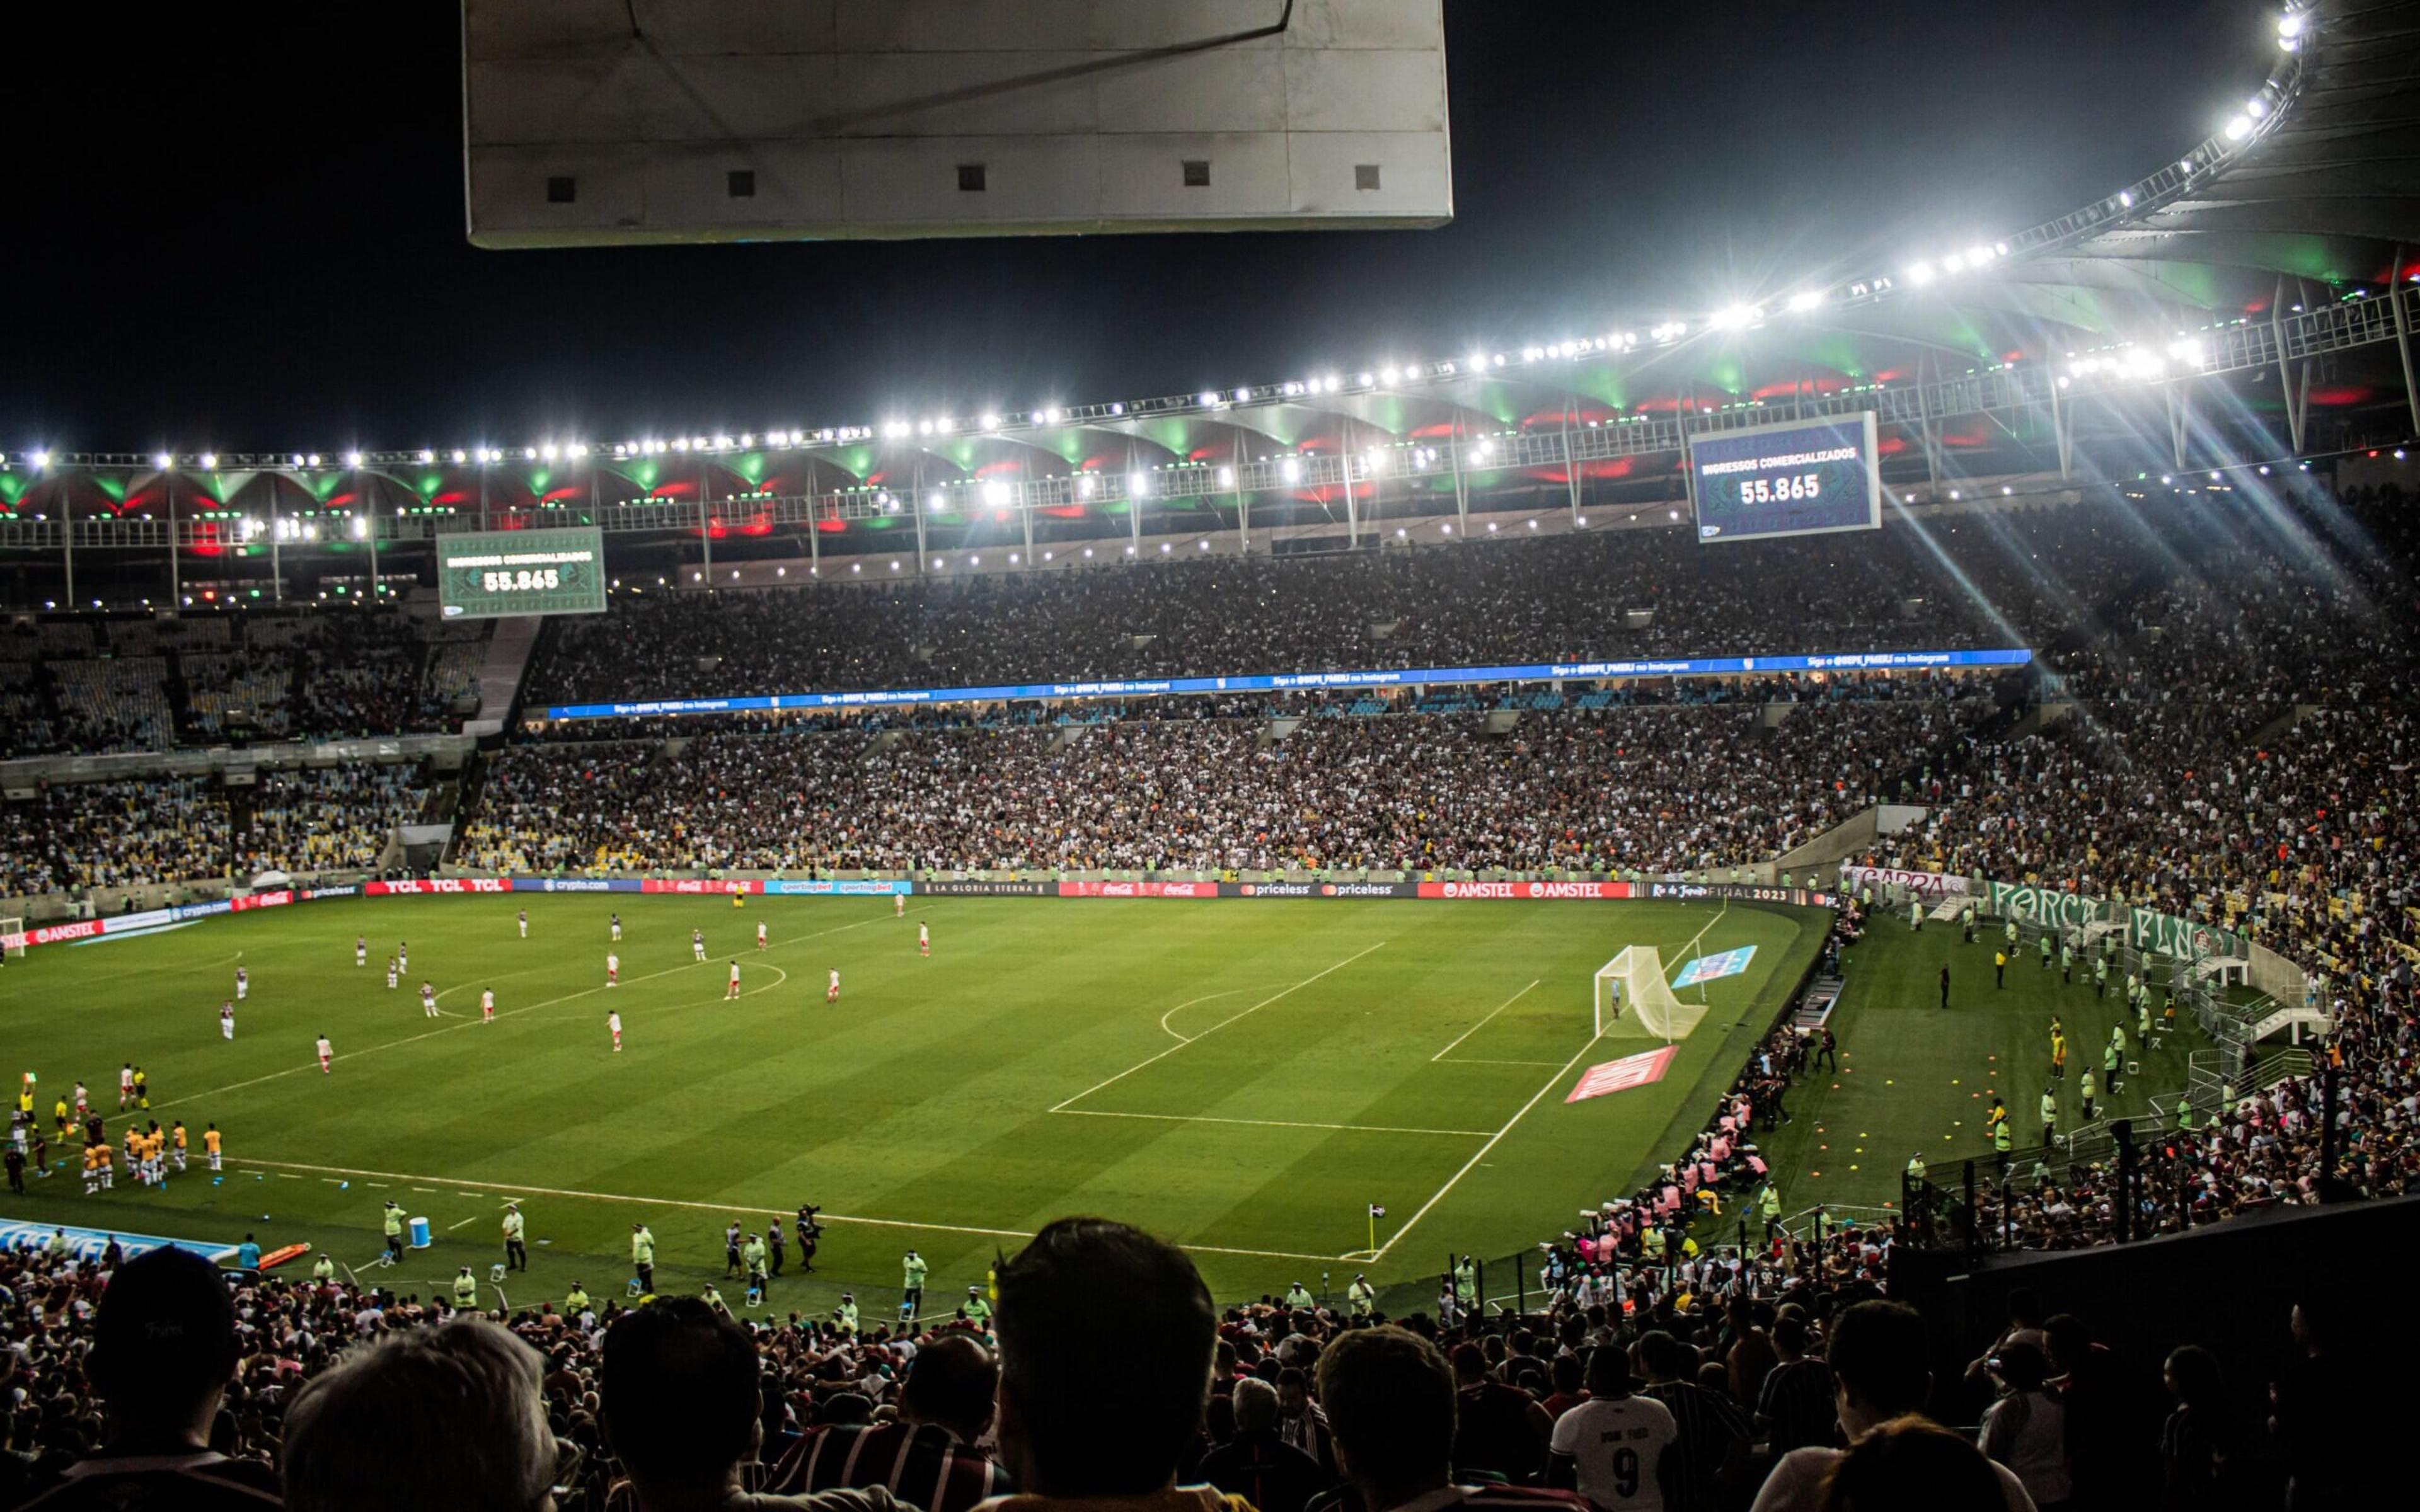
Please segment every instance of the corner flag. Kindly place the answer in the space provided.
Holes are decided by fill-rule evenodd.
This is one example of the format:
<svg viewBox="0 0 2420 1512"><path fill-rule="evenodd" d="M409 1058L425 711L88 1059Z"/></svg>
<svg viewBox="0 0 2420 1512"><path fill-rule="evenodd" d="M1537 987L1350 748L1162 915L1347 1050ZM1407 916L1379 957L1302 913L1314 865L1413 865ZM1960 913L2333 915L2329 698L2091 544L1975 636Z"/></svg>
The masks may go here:
<svg viewBox="0 0 2420 1512"><path fill-rule="evenodd" d="M1371 1203L1368 1208L1370 1227L1370 1250L1374 1253L1377 1248L1375 1238L1375 1225L1377 1220L1385 1215L1386 1210L1382 1204Z"/></svg>

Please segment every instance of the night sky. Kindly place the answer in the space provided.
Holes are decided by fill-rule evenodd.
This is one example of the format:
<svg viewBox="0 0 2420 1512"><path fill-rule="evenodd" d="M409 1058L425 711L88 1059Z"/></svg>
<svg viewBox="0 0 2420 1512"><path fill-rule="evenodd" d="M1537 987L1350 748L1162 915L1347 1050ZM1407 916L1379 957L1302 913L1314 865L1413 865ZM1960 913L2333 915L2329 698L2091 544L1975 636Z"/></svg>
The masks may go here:
<svg viewBox="0 0 2420 1512"><path fill-rule="evenodd" d="M9 307L0 384L0 451L406 446L862 423L891 416L1140 396L1300 377L1318 367L1548 339L1719 304L2017 230L2137 178L2217 127L2273 61L2273 8L2238 0L1876 0L1825 7L1447 0L1457 222L1436 231L530 252L477 252L463 239L458 12L453 6L42 7L39 39L22 32L5 99Z"/></svg>

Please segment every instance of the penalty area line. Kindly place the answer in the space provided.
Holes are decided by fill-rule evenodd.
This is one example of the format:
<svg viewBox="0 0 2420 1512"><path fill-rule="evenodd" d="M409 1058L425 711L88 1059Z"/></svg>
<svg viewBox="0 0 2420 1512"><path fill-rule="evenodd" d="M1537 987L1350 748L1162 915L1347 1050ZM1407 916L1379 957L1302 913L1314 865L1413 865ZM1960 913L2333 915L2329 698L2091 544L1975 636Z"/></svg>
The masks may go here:
<svg viewBox="0 0 2420 1512"><path fill-rule="evenodd" d="M1450 1042L1432 1057L1432 1063L1443 1060L1448 1054L1495 1017L1540 984L1540 980L1533 980Z"/></svg>
<svg viewBox="0 0 2420 1512"><path fill-rule="evenodd" d="M1580 1060L1592 1052L1603 1037L1595 1035L1577 1051L1480 1148L1459 1170L1433 1194L1375 1253L1375 1259L1381 1259L1432 1211L1480 1162Z"/></svg>

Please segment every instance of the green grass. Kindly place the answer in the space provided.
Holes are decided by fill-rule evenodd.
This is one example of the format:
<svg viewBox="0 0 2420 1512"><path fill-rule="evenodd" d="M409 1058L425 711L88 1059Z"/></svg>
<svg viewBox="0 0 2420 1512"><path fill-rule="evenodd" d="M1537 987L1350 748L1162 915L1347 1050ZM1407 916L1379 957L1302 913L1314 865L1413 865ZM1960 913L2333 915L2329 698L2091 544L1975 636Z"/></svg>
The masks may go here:
<svg viewBox="0 0 2420 1512"><path fill-rule="evenodd" d="M712 900L511 895L310 903L114 942L43 948L0 975L13 1057L40 1076L39 1117L80 1076L108 1111L121 1060L148 1070L156 1118L182 1117L195 1135L195 1169L155 1193L130 1187L88 1198L67 1168L4 1210L15 1217L208 1240L308 1241L355 1267L378 1255L380 1204L390 1196L431 1219L439 1242L381 1279L410 1291L501 1257L495 1223L506 1195L523 1198L534 1269L510 1286L515 1304L560 1296L575 1278L601 1297L623 1288L630 1223L644 1218L659 1239L659 1289L686 1289L722 1273L721 1227L820 1202L830 1223L816 1278L776 1283L773 1307L821 1311L847 1285L875 1318L895 1304L900 1252L912 1243L932 1263L931 1296L963 1295L996 1253L1051 1217L1089 1210L1140 1224L1188 1244L1223 1299L1355 1273L1411 1284L1452 1251L1504 1255L1560 1229L1579 1208L1629 1190L1699 1126L1821 941L1820 915L1683 903L915 900L902 921L888 900ZM1711 986L1709 1014L1660 1085L1572 1105L1561 1100L1584 1068L1653 1043L1628 1026L1591 1045L1590 974L1627 944L1656 945L1669 970L1689 955L1757 944L1751 970ZM216 1021L240 955L254 981L230 1044ZM210 1120L228 1135L225 1183L199 1173L198 1134ZM626 921L620 988L602 987L610 910ZM389 993L380 965L399 938L412 946L405 986ZM339 1052L333 1075L318 1072L311 1042L324 1029ZM723 1002L725 959L737 950L746 997ZM425 1019L414 989L435 982L449 1018ZM1369 1203L1385 1204L1377 1259L1367 1259ZM690 964L690 928L706 930L712 964ZM477 1023L479 991L497 991L500 1021ZM626 1051L610 1050L607 1009L623 1013ZM825 1007L825 971L843 971L844 1003ZM934 958L917 957L917 919L934 928ZM355 934L369 935L372 965L353 966ZM774 948L753 950L760 918Z"/></svg>
<svg viewBox="0 0 2420 1512"><path fill-rule="evenodd" d="M2019 1149L2040 1144L2040 1095L2047 1084L2056 1088L2062 1134L2082 1125L2081 1077L2086 1065L2101 1081L2103 1045L2125 1015L2130 1058L2141 1066L2114 1098L2102 1087L2095 1107L2098 1119L2147 1113L2154 1096L2164 1109L2186 1085L2188 1053L2210 1043L2186 1018L2159 1050L2145 1053L2123 1004L2123 971L2114 972L2106 998L2095 997L2087 964L2079 958L2074 984L2065 984L2055 963L2045 972L2029 948L2009 963L2004 989L1993 984L1993 954L2002 944L1998 931L1982 930L1974 945L1963 945L1955 924L1932 923L1913 933L1902 914L1879 919L1849 955L1844 996L1832 1020L1840 1048L1840 1072L1806 1075L1788 1103L1794 1120L1762 1140L1782 1179L1785 1211L1829 1202L1877 1206L1896 1201L1908 1157L1920 1149L1937 1180L1949 1173L1944 1162L1990 1152L1984 1115L1996 1089L2010 1111ZM2054 1013L2061 1018L2070 1045L2067 1076L2054 1085L2049 1073L2049 1025ZM1952 972L1951 1009L1939 1010L1938 972L1946 964ZM2153 992L2155 1022L2166 996Z"/></svg>

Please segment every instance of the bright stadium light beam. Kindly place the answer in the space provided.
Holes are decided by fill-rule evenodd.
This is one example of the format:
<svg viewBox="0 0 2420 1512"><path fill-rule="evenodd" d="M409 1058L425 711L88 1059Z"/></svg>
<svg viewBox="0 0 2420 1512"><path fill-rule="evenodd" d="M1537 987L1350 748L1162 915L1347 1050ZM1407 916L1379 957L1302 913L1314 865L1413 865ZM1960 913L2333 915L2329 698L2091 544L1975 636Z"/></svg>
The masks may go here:
<svg viewBox="0 0 2420 1512"><path fill-rule="evenodd" d="M1792 313L1804 314L1813 311L1821 305L1824 297L1823 291L1810 289L1798 292L1790 296L1787 301L1787 307Z"/></svg>

